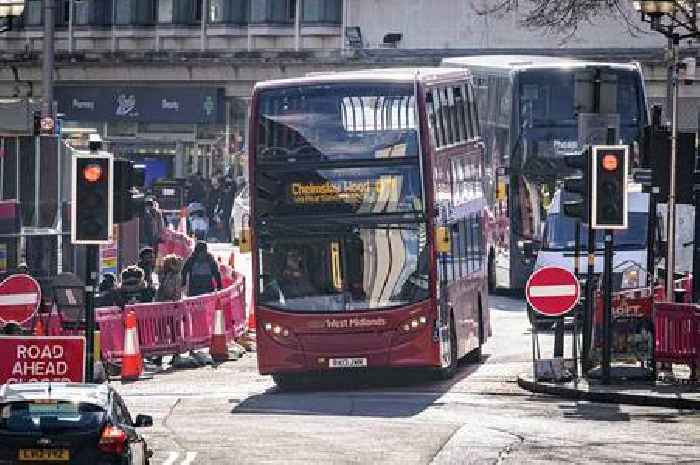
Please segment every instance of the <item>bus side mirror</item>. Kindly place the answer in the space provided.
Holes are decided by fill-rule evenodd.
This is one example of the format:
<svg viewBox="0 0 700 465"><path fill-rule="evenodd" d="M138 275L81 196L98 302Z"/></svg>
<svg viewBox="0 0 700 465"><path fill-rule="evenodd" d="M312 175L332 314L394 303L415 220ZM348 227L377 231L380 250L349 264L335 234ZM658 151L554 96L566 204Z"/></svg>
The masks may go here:
<svg viewBox="0 0 700 465"><path fill-rule="evenodd" d="M451 243L449 231L449 228L445 226L441 226L435 228L435 239L436 249L438 253L449 253L451 250Z"/></svg>

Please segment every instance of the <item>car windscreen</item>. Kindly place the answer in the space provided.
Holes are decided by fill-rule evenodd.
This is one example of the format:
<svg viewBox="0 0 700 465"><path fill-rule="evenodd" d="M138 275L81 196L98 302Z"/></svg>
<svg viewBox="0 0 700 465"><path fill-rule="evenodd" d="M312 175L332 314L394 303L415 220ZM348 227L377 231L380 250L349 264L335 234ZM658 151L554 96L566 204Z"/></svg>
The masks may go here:
<svg viewBox="0 0 700 465"><path fill-rule="evenodd" d="M104 422L106 413L102 407L91 403L66 401L47 401L37 402L23 401L0 404L0 432L4 431L15 433L43 433L67 431L94 431L99 429Z"/></svg>
<svg viewBox="0 0 700 465"><path fill-rule="evenodd" d="M575 219L558 213L547 215L543 249L548 250L573 250L575 246ZM613 230L613 241L615 249L622 250L642 249L646 248L647 240L648 214L643 212L630 212L628 218L628 228L624 230ZM580 241L582 250L587 249L588 239L588 231L586 225L581 225ZM604 249L604 231L599 229L596 233L596 249Z"/></svg>

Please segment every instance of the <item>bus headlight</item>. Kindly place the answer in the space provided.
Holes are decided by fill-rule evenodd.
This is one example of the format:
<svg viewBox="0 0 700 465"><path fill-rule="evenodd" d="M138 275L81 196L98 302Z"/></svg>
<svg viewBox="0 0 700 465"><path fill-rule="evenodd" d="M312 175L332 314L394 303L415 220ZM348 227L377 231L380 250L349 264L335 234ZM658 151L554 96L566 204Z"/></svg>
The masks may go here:
<svg viewBox="0 0 700 465"><path fill-rule="evenodd" d="M401 326L404 332L408 332L419 329L423 327L427 324L427 317L422 315L421 316L413 318L403 323Z"/></svg>
<svg viewBox="0 0 700 465"><path fill-rule="evenodd" d="M629 268L623 272L622 277L621 288L624 289L636 288L640 287L640 281L641 269L635 266Z"/></svg>
<svg viewBox="0 0 700 465"><path fill-rule="evenodd" d="M277 324L275 324L268 322L264 322L263 327L268 335L275 341L283 345L296 348L298 345L295 337L294 337L289 329Z"/></svg>

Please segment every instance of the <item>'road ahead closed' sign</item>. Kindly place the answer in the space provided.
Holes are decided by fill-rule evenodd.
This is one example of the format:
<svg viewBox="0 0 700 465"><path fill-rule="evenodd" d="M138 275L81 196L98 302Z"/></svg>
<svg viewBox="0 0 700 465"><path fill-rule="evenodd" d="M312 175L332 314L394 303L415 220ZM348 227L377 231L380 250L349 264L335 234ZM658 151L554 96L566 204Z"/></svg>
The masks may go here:
<svg viewBox="0 0 700 465"><path fill-rule="evenodd" d="M28 337L0 336L0 384L10 384L30 382L84 382L85 352L85 338L73 336L41 337Z"/></svg>

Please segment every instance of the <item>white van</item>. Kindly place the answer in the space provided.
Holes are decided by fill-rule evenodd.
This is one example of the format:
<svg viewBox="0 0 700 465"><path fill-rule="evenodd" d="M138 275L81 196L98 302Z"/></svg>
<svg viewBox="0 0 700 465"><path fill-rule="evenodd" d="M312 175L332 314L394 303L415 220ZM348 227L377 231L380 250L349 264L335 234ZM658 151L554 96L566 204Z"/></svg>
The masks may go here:
<svg viewBox="0 0 700 465"><path fill-rule="evenodd" d="M647 242L649 195L641 192L628 192L629 217L627 230L614 230L613 287L617 289L641 287L647 283ZM536 259L535 270L547 266L558 266L574 271L575 220L562 214L562 192L557 190L548 211L543 234L542 244ZM602 273L604 266L604 239L602 230L596 232L595 273ZM587 245L588 231L586 225L581 225L581 250L579 258L579 273L587 272ZM528 308L529 315L532 321L532 310Z"/></svg>

